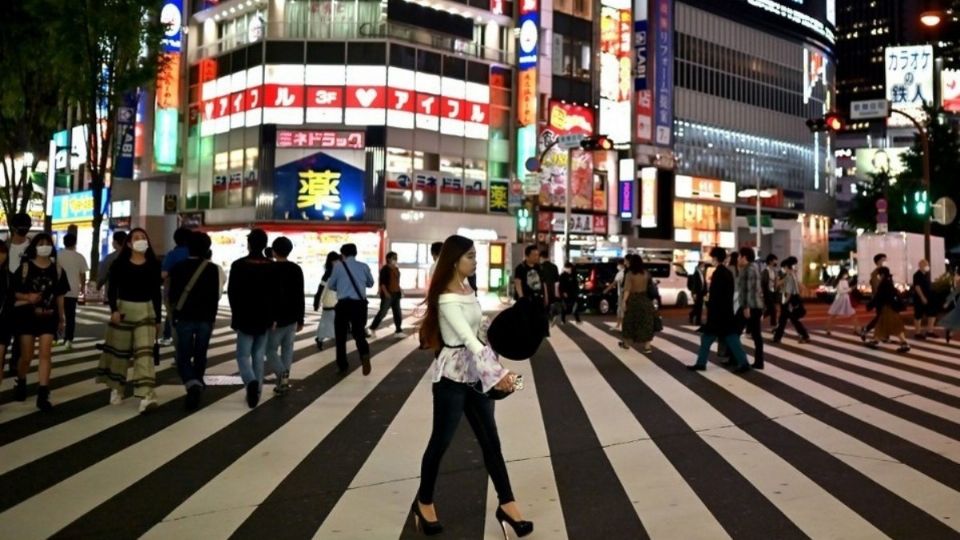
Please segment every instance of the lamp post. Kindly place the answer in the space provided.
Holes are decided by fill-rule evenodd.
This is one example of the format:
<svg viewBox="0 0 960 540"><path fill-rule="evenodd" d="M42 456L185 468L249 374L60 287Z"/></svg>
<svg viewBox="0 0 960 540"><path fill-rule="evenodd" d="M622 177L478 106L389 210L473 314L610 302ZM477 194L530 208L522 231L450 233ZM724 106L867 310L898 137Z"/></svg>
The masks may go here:
<svg viewBox="0 0 960 540"><path fill-rule="evenodd" d="M773 197L775 194L772 190L761 189L760 180L758 177L756 187L739 191L738 196L742 198L755 198L756 218L756 249L758 256L760 252L762 239L761 219L762 215L762 199Z"/></svg>

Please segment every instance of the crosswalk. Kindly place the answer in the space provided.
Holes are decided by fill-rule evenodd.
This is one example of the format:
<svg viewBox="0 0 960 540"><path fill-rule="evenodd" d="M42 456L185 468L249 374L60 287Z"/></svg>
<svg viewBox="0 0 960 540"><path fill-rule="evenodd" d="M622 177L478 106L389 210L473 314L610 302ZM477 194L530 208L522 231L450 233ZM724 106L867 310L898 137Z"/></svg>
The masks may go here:
<svg viewBox="0 0 960 540"><path fill-rule="evenodd" d="M960 538L960 348L934 342L918 343L909 354L865 348L854 335L814 333L814 343L765 345L766 369L738 376L712 362L701 374L688 371L700 341L692 326L668 326L655 340L653 354L621 350L608 321L588 318L584 324L558 327L530 362L505 362L525 377L526 389L497 404L498 427L514 493L526 518L536 522L535 537L552 539L645 538ZM372 339L373 374L363 378L356 353L350 344L351 373L338 376L332 350L316 351L311 324L297 335L292 392L278 399L267 389L258 408L248 409L239 385L209 386L202 408L190 415L183 411L184 392L167 357L158 373L160 407L151 415L138 416L135 399L109 407L107 389L92 383L97 351L87 342L55 358L52 415L35 412L32 403L12 403L8 382L0 395L0 532L12 538L78 537L391 539L416 537L408 511L418 486L420 459L431 431L430 354L417 349L413 312L405 311L406 336ZM437 508L449 539L501 538L493 513L498 502L468 423L463 421L445 457L437 487ZM233 334L223 325L214 331L208 374L229 381L236 371Z"/></svg>

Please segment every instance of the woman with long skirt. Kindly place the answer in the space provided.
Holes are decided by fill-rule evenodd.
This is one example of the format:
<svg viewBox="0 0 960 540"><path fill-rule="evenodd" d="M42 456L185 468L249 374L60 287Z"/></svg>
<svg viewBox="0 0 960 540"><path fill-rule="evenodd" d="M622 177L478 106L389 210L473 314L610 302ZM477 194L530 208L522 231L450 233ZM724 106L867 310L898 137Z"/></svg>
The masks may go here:
<svg viewBox="0 0 960 540"><path fill-rule="evenodd" d="M849 274L848 270L842 269L838 278L835 298L828 310L828 321L826 335L830 336L836 318L853 318L854 322L854 329L856 332L856 311L852 304L850 296L851 290L849 283Z"/></svg>
<svg viewBox="0 0 960 540"><path fill-rule="evenodd" d="M622 332L622 340L618 345L624 349L628 349L631 342L639 343L643 353L649 354L653 351L651 345L654 335L654 325L656 314L655 306L648 293L650 285L650 275L645 269L642 259L639 255L635 255L628 259L628 270L624 279L623 298L624 312Z"/></svg>
<svg viewBox="0 0 960 540"><path fill-rule="evenodd" d="M97 372L97 382L102 382L111 388L110 404L116 405L122 403L126 383L133 382L134 396L141 399L139 410L142 414L159 406L154 391L156 383L154 359L154 345L161 328L161 268L145 230L137 228L130 232L126 245L111 267L108 294L111 315ZM127 380L128 367L132 364L133 370L132 380Z"/></svg>
<svg viewBox="0 0 960 540"><path fill-rule="evenodd" d="M903 353L907 352L911 349L906 340L905 327L898 309L899 301L890 270L882 266L878 271L879 284L870 305L877 310L878 322L875 328L875 340L869 343L871 347L877 347L880 341L884 341L892 337L898 338L900 345L896 352Z"/></svg>

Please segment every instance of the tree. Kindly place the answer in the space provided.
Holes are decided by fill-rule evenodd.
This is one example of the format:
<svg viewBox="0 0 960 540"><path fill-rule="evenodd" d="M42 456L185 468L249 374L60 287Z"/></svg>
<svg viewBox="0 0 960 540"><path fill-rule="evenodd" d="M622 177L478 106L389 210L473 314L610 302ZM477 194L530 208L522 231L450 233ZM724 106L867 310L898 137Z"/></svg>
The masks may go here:
<svg viewBox="0 0 960 540"><path fill-rule="evenodd" d="M29 0L12 2L0 2L0 20L5 21L0 36L0 155L3 184L0 188L0 203L6 216L26 211L33 194L31 171L35 170L40 160L47 158L50 137L55 130L62 111L62 85L57 81L55 71L51 69L52 49L46 35L36 31L43 23L34 10L36 2ZM23 159L17 172L15 163L16 157L32 153L33 159L29 162Z"/></svg>
<svg viewBox="0 0 960 540"><path fill-rule="evenodd" d="M901 157L904 169L895 179L885 172L872 176L871 180L860 183L848 220L850 227L876 231L876 203L881 197L888 200L889 231L922 232L925 216L917 214L909 203L905 214L902 203L912 201L914 194L922 191L923 157L921 137L917 133L913 146ZM928 197L931 204L941 197L948 196L960 204L960 184L954 181L955 173L960 170L960 139L955 127L933 109L927 109L927 120L924 124L929 136L931 167L931 188ZM944 237L947 249L960 242L960 227L956 222L948 226L942 226L934 223L932 229L933 234Z"/></svg>
<svg viewBox="0 0 960 540"><path fill-rule="evenodd" d="M931 174L929 200L932 205L941 197L949 197L960 204L960 185L956 181L957 172L960 171L960 140L958 136L956 124L947 121L942 111L926 108L927 120L924 125L929 137ZM918 133L911 148L902 158L905 169L898 178L910 183L911 188L915 191L921 189L923 173L923 159L921 138ZM952 224L943 226L933 222L932 233L937 236L943 236L946 250L960 242L960 228L956 221ZM916 217L911 221L918 224L917 230L922 231L922 220Z"/></svg>
<svg viewBox="0 0 960 540"><path fill-rule="evenodd" d="M155 79L159 62L159 46L164 28L159 21L159 2L154 0L45 0L47 14L55 14L46 27L55 49L55 68L67 92L67 97L78 106L80 125L86 126L87 168L93 193L93 236L90 265L95 279L99 261L100 228L103 220L104 190L110 177L115 151L115 128L116 112L126 93L149 84Z"/></svg>

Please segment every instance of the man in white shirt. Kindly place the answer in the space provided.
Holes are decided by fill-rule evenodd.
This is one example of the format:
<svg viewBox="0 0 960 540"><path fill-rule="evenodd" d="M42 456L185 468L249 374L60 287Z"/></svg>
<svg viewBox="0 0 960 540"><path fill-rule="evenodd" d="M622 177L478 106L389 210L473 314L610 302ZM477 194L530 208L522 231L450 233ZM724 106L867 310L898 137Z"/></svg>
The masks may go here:
<svg viewBox="0 0 960 540"><path fill-rule="evenodd" d="M29 245L29 240L28 235L32 225L32 221L28 214L14 214L9 221L11 231L11 235L8 250L9 250L8 257L9 272L12 273L19 271L21 264L21 257Z"/></svg>
<svg viewBox="0 0 960 540"><path fill-rule="evenodd" d="M77 238L75 234L67 233L63 239L65 248L58 253L57 264L61 267L67 278L70 288L64 298L64 306L66 322L64 333L59 344L65 345L68 350L72 348L76 323L76 314L79 295L86 282L86 276L89 269L86 259L76 251Z"/></svg>

